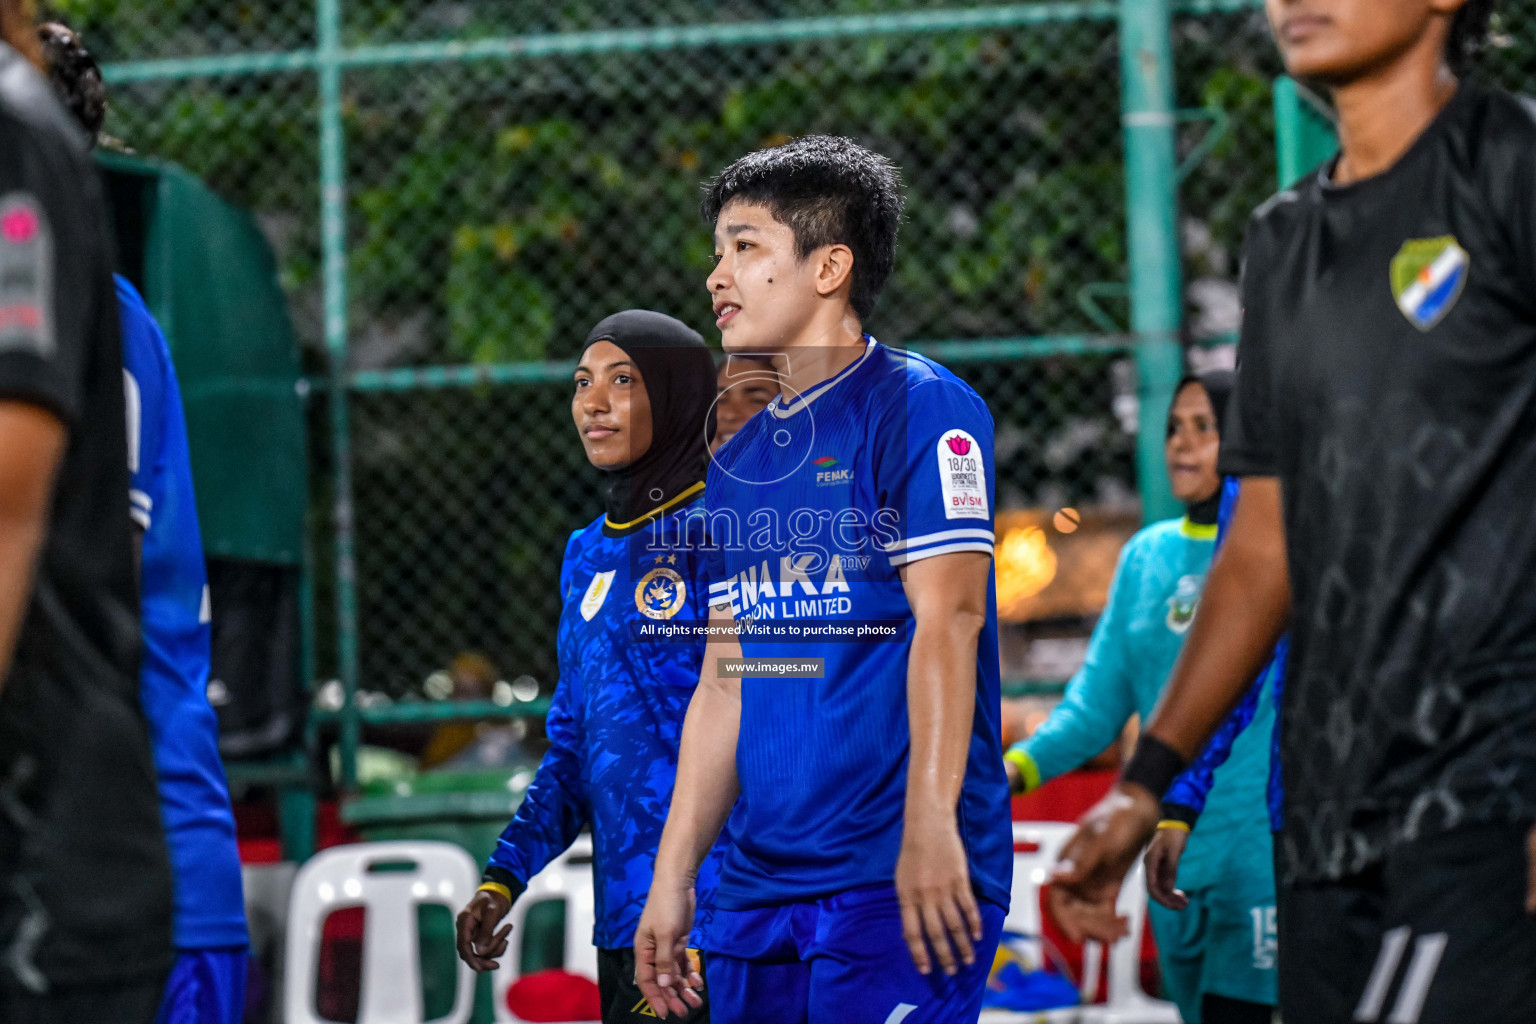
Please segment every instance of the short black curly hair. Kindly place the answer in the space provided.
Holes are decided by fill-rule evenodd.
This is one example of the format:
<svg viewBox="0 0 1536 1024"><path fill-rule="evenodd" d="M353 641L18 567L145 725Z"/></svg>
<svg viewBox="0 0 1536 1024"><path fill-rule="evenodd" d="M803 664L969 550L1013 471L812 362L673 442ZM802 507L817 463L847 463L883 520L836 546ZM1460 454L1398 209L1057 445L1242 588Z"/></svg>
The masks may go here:
<svg viewBox="0 0 1536 1024"><path fill-rule="evenodd" d="M854 256L850 301L859 318L867 320L892 270L904 201L900 171L895 163L847 138L812 134L746 155L728 166L709 184L700 210L707 222L714 223L722 209L733 200L762 204L794 233L797 255L803 259L822 245L846 244Z"/></svg>
<svg viewBox="0 0 1536 1024"><path fill-rule="evenodd" d="M38 26L38 34L49 76L61 100L88 134L93 146L100 137L107 110L107 96L102 73L95 59L85 46L78 33L59 22L46 22Z"/></svg>
<svg viewBox="0 0 1536 1024"><path fill-rule="evenodd" d="M1469 0L1455 13L1446 45L1446 58L1453 71L1459 75L1465 74L1488 44L1497 0Z"/></svg>

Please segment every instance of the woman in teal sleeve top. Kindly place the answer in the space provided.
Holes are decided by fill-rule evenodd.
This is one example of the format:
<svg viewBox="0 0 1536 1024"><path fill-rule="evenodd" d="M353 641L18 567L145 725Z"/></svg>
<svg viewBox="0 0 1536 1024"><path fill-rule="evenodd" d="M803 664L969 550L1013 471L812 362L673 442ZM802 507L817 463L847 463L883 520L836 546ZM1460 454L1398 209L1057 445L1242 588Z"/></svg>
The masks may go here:
<svg viewBox="0 0 1536 1024"><path fill-rule="evenodd" d="M1214 551L1221 486L1216 469L1221 420L1233 380L1229 370L1181 380L1169 413L1165 453L1173 492L1186 506L1186 515L1144 527L1123 548L1105 609L1094 630L1084 665L1070 683L1062 701L1035 734L1007 751L1008 772L1015 792L1026 792L1089 761L1118 738L1132 715L1149 716L1172 669L1195 613ZM1150 913L1159 948L1165 990L1188 1024L1268 1024L1276 1001L1274 881L1265 794L1269 763L1268 744L1247 739L1269 735L1263 723L1239 740L1228 763L1219 770L1198 833L1191 836L1179 869L1179 886L1191 902L1181 913L1154 904ZM1183 823L1169 820L1163 827L1188 829Z"/></svg>

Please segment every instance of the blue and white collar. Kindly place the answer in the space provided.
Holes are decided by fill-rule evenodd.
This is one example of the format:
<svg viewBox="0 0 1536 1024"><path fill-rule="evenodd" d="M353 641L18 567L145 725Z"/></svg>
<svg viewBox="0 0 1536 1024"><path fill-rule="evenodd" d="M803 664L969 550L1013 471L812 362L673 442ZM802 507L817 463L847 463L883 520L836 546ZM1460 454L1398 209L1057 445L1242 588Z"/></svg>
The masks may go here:
<svg viewBox="0 0 1536 1024"><path fill-rule="evenodd" d="M836 374L801 394L793 401L786 404L781 393L765 408L776 419L786 419L805 409L817 398L847 378L868 359L878 343L872 336L865 334L866 345L859 357Z"/></svg>

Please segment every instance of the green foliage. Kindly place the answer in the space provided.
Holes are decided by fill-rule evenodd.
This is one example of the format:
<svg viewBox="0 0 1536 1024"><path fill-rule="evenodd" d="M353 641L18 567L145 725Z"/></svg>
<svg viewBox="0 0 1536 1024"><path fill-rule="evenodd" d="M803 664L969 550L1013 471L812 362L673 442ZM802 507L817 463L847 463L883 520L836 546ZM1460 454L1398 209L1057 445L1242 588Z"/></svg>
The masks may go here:
<svg viewBox="0 0 1536 1024"><path fill-rule="evenodd" d="M1078 303L1084 287L1128 280L1115 23L1101 20L1014 31L955 31L742 45L348 69L343 78L349 311L355 360L387 366L531 361L572 357L593 322L637 305L673 313L714 337L705 288L713 241L696 214L703 182L744 152L810 131L850 134L902 165L909 201L896 271L869 328L887 342L1097 331ZM587 467L570 429L566 386L546 385L357 396L351 411L364 684L404 692L463 647L484 647L504 674L554 678L549 636L561 600L554 583L565 533L598 515L602 480ZM319 126L315 75L296 72L114 86L108 129L142 153L183 163L227 197L253 209L275 247L298 325L321 369ZM1110 411L1130 390L1124 358L1096 356L955 366L985 397L998 422L998 493L1002 506L1107 503L1132 491L1132 440ZM1192 252L1185 276L1232 283L1247 213L1275 189L1269 84L1279 65L1259 10L1178 19L1174 47L1180 108L1220 107L1231 129L1183 185L1180 215L1207 242ZM344 46L974 6L980 0L652 0L646 3L340 0ZM81 29L104 62L313 47L316 0L55 0L52 7ZM1499 83L1528 89L1536 68L1536 0L1506 0L1487 74ZM317 565L329 566L331 481L324 405L315 406ZM1186 153L1208 127L1192 121L1179 132ZM316 606L329 608L334 579L319 574ZM322 670L333 660L329 631L320 630Z"/></svg>

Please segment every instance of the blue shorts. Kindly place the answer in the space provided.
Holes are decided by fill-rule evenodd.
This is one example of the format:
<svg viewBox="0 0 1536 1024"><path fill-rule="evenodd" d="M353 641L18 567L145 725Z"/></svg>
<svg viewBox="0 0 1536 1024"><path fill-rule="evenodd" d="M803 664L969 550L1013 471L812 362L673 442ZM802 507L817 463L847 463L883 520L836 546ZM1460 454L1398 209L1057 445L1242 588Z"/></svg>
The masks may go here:
<svg viewBox="0 0 1536 1024"><path fill-rule="evenodd" d="M976 1021L1005 916L1004 908L978 899L984 938L975 947L975 964L947 977L937 963L926 977L916 970L902 933L900 909L893 885L856 888L818 901L736 911L717 909L704 938L704 968L713 1024L951 1024Z"/></svg>
<svg viewBox="0 0 1536 1024"><path fill-rule="evenodd" d="M245 948L180 951L165 988L155 1024L241 1024L244 1014L245 990L247 977L248 953Z"/></svg>

